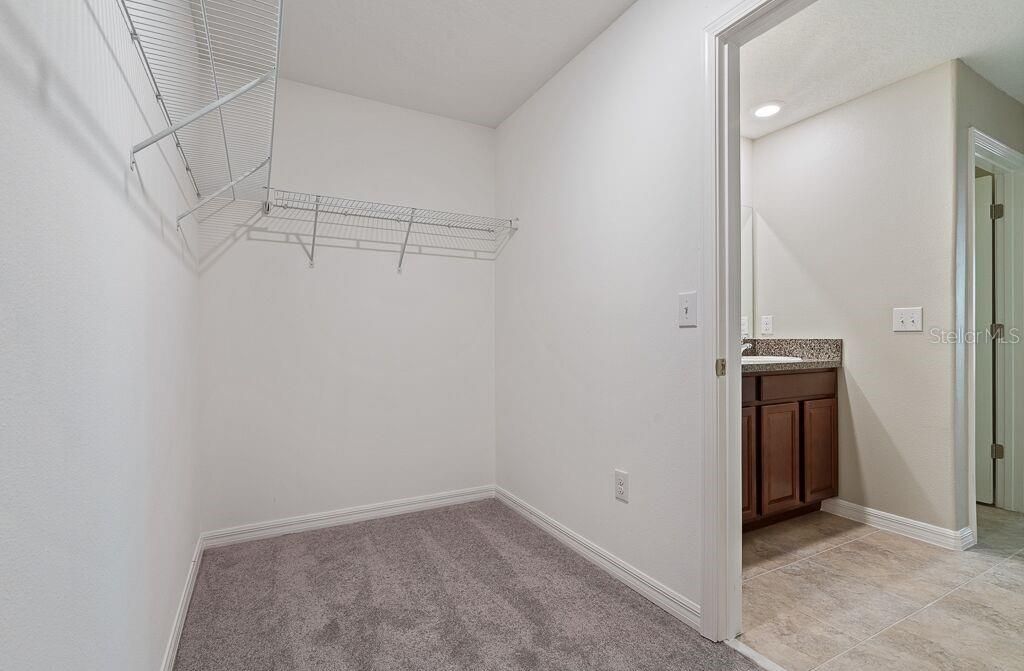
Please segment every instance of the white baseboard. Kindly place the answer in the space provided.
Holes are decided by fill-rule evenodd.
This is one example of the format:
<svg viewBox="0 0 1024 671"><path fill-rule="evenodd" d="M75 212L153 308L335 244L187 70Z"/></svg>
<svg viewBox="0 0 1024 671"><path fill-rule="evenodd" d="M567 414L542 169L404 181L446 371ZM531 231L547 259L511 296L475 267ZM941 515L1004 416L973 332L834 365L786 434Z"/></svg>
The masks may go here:
<svg viewBox="0 0 1024 671"><path fill-rule="evenodd" d="M681 595L540 511L501 487L495 487L497 499L525 517L555 538L672 615L700 632L700 605Z"/></svg>
<svg viewBox="0 0 1024 671"><path fill-rule="evenodd" d="M821 510L842 517L873 526L879 529L902 535L950 550L965 550L977 542L969 526L959 530L952 530L869 508L837 498L831 498L822 502Z"/></svg>
<svg viewBox="0 0 1024 671"><path fill-rule="evenodd" d="M204 549L335 526L470 502L494 497L494 485L485 485L476 487L428 495L359 506L333 511L303 515L271 521L243 525L221 530L205 532L201 535Z"/></svg>
<svg viewBox="0 0 1024 671"><path fill-rule="evenodd" d="M161 667L162 671L172 671L176 657L181 634L196 581L203 549L203 541L201 535L197 541L187 576L186 581L172 625L172 631L166 647Z"/></svg>

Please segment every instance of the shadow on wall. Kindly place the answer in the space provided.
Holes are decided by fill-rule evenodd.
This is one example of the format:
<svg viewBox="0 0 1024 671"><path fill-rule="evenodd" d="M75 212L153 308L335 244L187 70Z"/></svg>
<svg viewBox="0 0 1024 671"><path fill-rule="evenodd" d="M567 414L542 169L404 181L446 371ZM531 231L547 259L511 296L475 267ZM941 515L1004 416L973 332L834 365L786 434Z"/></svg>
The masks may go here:
<svg viewBox="0 0 1024 671"><path fill-rule="evenodd" d="M198 223L199 271L200 275L206 272L236 244L243 239L247 239L262 217L262 208L255 213L230 201L223 201L215 204Z"/></svg>
<svg viewBox="0 0 1024 671"><path fill-rule="evenodd" d="M924 502L930 499L918 482L915 473L905 460L900 450L849 369L843 367L839 376L839 434L840 474L839 497L847 501L891 513L906 516L906 509L895 509L883 502L892 501L893 493L875 489L869 485L880 470L886 473L885 481L900 483L899 497L906 501ZM867 441L872 445L870 453L875 462L867 466L866 456L859 447ZM933 514L931 519L922 521L937 524L937 515ZM877 463L878 455L886 455L885 463ZM851 420L855 413L857 418L856 426Z"/></svg>
<svg viewBox="0 0 1024 671"><path fill-rule="evenodd" d="M58 136L95 169L95 174L102 177L112 191L122 192L125 203L137 214L140 220L190 268L195 268L195 259L184 236L177 235L177 222L168 218L147 191L140 164L133 173L129 164L129 147L120 145L106 134L102 123L92 114L87 102L80 97L72 84L62 77L43 44L34 40L28 26L16 14L17 6L4 1L0 6L0 82L23 104L32 106L38 117L48 122ZM119 56L106 34L92 6L85 0L81 0L93 23L88 30L95 29L122 78L123 88L110 94L130 97L150 132L154 132L143 106L122 65L124 57L136 57L134 51ZM189 201L188 190L192 188L183 181L182 172L175 169L161 146L158 150L164 163L174 179L185 203ZM20 67L30 59L35 69Z"/></svg>

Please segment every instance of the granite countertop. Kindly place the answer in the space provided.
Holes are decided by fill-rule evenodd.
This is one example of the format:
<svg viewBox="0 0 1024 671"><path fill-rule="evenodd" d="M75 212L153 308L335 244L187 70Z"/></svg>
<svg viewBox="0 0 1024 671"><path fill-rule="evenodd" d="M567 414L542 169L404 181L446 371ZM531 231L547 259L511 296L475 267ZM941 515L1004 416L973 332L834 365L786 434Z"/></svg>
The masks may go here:
<svg viewBox="0 0 1024 671"><path fill-rule="evenodd" d="M745 339L744 344L749 343L754 346L743 354L750 356L788 356L802 358L800 362L762 363L750 363L742 364L742 373L783 372L797 370L822 369L834 369L842 367L842 339Z"/></svg>
<svg viewBox="0 0 1024 671"><path fill-rule="evenodd" d="M841 368L841 361L833 360L803 360L798 362L763 363L747 364L742 364L742 373L757 373L812 369L828 369Z"/></svg>

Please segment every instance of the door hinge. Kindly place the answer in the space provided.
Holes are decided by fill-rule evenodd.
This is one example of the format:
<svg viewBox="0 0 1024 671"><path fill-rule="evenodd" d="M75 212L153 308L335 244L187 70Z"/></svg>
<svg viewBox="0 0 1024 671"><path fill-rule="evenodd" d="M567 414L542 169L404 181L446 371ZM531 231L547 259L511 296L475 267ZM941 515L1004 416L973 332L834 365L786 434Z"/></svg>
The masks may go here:
<svg viewBox="0 0 1024 671"><path fill-rule="evenodd" d="M996 220L1004 218L1005 212L1004 204L994 204L990 206L990 217L992 220Z"/></svg>
<svg viewBox="0 0 1024 671"><path fill-rule="evenodd" d="M1002 340L1005 336L1005 325L1002 323L994 323L990 325L989 333L991 340Z"/></svg>
<svg viewBox="0 0 1024 671"><path fill-rule="evenodd" d="M1005 447L1001 444L995 443L991 445L992 459L996 460L1000 459L1004 459L1005 455Z"/></svg>
<svg viewBox="0 0 1024 671"><path fill-rule="evenodd" d="M723 358L718 358L715 362L715 371L717 376L721 377L725 376L726 372L726 360Z"/></svg>

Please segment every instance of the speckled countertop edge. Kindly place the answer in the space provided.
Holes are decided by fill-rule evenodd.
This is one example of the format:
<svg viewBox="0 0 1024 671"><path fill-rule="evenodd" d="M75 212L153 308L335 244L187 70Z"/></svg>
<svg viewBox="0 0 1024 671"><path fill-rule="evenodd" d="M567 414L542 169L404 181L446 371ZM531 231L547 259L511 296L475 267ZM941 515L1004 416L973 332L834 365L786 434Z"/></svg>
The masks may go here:
<svg viewBox="0 0 1024 671"><path fill-rule="evenodd" d="M749 355L774 356L792 356L802 358L800 362L742 364L742 373L780 372L795 370L822 369L834 369L842 367L842 339L745 339L743 343L749 343L754 346L745 353Z"/></svg>
<svg viewBox="0 0 1024 671"><path fill-rule="evenodd" d="M841 361L831 360L804 360L797 362L768 363L748 364L742 364L742 373L752 373L775 372L795 370L820 369L832 369L841 368L842 364Z"/></svg>

